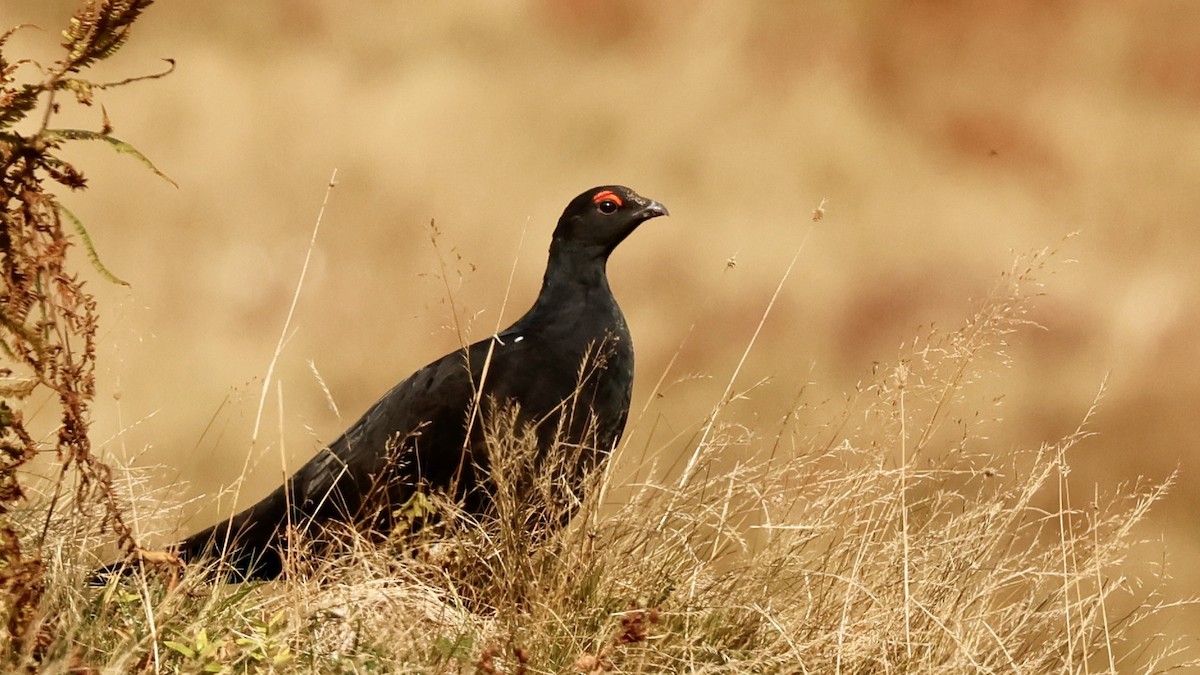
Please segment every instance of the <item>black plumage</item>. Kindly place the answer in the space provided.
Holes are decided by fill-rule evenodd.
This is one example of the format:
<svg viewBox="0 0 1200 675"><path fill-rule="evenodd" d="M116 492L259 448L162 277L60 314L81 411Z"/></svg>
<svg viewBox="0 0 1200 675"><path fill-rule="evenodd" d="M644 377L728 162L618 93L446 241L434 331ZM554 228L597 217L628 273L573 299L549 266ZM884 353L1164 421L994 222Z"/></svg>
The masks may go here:
<svg viewBox="0 0 1200 675"><path fill-rule="evenodd" d="M643 221L667 214L667 208L620 185L589 189L569 203L554 229L543 286L532 308L508 329L432 362L392 388L340 437L322 450L272 493L247 509L178 543L178 555L185 561L220 555L225 565L246 578L272 578L280 574L287 541L285 524L313 530L334 521L389 528L386 515L410 498L418 487L446 491L470 512L483 513L489 508L487 452L481 427L490 411L515 405L517 427L534 431L541 454L569 447L578 457L574 475L581 476L604 461L622 436L628 414L633 378L634 354L628 327L608 284L605 267L610 253Z"/></svg>

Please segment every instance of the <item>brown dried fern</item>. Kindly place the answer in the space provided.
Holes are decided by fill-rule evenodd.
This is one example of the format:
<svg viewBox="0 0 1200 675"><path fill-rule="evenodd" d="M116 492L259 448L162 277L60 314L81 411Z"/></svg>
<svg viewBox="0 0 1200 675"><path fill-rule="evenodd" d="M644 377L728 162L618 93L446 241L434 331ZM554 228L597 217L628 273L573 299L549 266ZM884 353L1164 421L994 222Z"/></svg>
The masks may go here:
<svg viewBox="0 0 1200 675"><path fill-rule="evenodd" d="M98 132L47 129L58 106L54 94L63 89L73 92L78 103L92 105L94 90L111 86L69 76L113 55L128 39L131 26L152 0L89 0L74 15L63 34L66 56L46 69L31 60L0 58L0 247L0 378L0 391L7 401L0 403L0 590L0 614L7 632L0 639L9 652L37 650L38 636L30 634L44 582L41 546L44 536L21 539L21 532L9 518L11 508L25 497L21 471L43 448L27 429L23 406L35 393L50 394L60 416L53 449L59 465L54 497L44 517L47 524L61 503L79 505L99 502L104 526L116 533L119 545L130 550L136 546L113 489L110 468L94 455L89 437L90 406L95 394L97 303L68 262L71 246L81 240L92 262L104 273L81 223L60 205L52 189L57 184L75 190L86 188L85 176L57 154L66 141L99 139L145 160L128 145L111 137L106 115ZM25 136L11 129L35 111L40 100L45 109L38 131ZM34 82L19 81L26 71L39 74ZM0 51L15 29L0 35Z"/></svg>

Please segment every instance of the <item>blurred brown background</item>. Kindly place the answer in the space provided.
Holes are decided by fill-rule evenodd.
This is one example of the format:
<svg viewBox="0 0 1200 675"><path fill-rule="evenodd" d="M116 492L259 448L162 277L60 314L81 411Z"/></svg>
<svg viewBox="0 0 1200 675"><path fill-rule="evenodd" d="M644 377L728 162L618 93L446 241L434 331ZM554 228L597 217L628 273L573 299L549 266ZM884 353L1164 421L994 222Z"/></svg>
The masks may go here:
<svg viewBox="0 0 1200 675"><path fill-rule="evenodd" d="M738 383L773 377L735 412L768 427L787 410L805 381L816 399L848 391L924 324L958 325L1018 252L1058 244L1077 263L1057 268L1033 317L1047 328L1015 337L1013 366L999 374L1005 422L991 431L995 452L1055 439L1075 428L1108 373L1110 389L1093 427L1100 434L1074 451L1073 489L1080 499L1143 476L1160 481L1178 467L1180 482L1141 532L1166 564L1176 595L1198 593L1200 461L1194 429L1200 394L1197 234L1200 208L1200 4L1180 1L1136 4L1085 1L802 3L567 1L441 3L266 0L258 2L159 3L137 24L131 44L96 76L115 80L160 69L160 56L178 60L175 75L102 94L117 135L139 147L180 185L175 189L130 160L99 147L72 149L92 188L64 200L88 224L101 257L132 289L94 280L104 316L95 436L108 451L148 467L181 498L212 494L239 476L248 451L254 453L247 494L255 498L280 479L280 453L294 469L397 380L458 344L438 258L445 258L451 292L477 339L523 312L537 291L553 221L570 198L591 185L618 181L669 205L673 217L650 222L614 255L609 270L639 347L638 409L694 323L668 381L699 374L669 387L631 436L641 445L694 427L718 398L821 199L829 200ZM283 325L327 180L335 167L339 174L288 340L255 448L249 442L262 379ZM37 23L14 38L11 53L49 56L75 0L4 0L0 24ZM179 527L190 531L215 519L218 508L205 498ZM60 123L99 127L99 111L68 112ZM342 417L332 412L308 362L322 374ZM1176 625L1200 629L1200 612L1179 611ZM517 266L509 304L499 316L513 260ZM429 241L430 218L441 232L436 249Z"/></svg>

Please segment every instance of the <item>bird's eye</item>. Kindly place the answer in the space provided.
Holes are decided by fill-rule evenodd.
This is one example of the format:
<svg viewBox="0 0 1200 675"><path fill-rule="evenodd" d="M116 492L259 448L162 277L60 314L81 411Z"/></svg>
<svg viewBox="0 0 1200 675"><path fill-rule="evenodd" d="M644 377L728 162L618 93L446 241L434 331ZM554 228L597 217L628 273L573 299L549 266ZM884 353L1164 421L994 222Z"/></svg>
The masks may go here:
<svg viewBox="0 0 1200 675"><path fill-rule="evenodd" d="M614 200L606 199L599 202L597 206L600 212L606 215L610 215L616 212L618 208L618 204Z"/></svg>

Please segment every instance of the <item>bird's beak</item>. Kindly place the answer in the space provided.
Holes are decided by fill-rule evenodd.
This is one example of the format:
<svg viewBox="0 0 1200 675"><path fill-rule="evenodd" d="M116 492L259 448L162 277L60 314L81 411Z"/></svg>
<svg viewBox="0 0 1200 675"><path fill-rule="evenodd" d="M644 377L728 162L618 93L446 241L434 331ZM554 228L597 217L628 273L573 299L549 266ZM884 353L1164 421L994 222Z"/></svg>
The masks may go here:
<svg viewBox="0 0 1200 675"><path fill-rule="evenodd" d="M654 200L650 200L647 204L638 211L639 220L648 220L655 217L664 216L668 216L670 211L662 204Z"/></svg>

